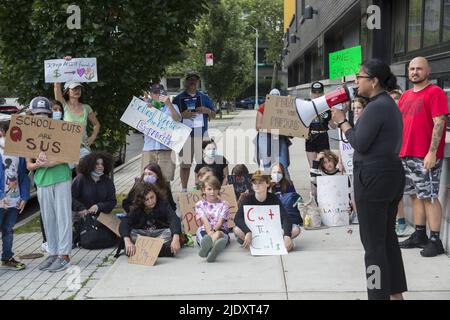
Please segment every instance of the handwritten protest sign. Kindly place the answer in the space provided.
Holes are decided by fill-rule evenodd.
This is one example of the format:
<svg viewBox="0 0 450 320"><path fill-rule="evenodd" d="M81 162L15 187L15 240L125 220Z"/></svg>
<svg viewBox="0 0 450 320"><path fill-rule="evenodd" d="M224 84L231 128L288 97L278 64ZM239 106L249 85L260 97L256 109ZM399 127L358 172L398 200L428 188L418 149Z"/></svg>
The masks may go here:
<svg viewBox="0 0 450 320"><path fill-rule="evenodd" d="M321 210L321 218L324 225L329 227L349 225L349 214L348 210L349 204L349 198L348 175L335 175L333 176L321 176L317 177L317 187L318 205Z"/></svg>
<svg viewBox="0 0 450 320"><path fill-rule="evenodd" d="M352 175L353 173L353 156L354 150L350 143L341 141L339 141L339 148L342 160L342 163L344 167L345 171L348 175ZM346 139L344 134L342 134L344 140L345 139Z"/></svg>
<svg viewBox="0 0 450 320"><path fill-rule="evenodd" d="M356 46L354 47L334 52L329 54L329 77L331 80L358 73L360 66L362 62L362 51L361 46Z"/></svg>
<svg viewBox="0 0 450 320"><path fill-rule="evenodd" d="M128 258L128 262L132 264L138 264L148 266L153 266L157 259L160 251L164 243L164 240L160 238L153 238L139 235L137 239L135 244L136 248L136 251L134 255Z"/></svg>
<svg viewBox="0 0 450 320"><path fill-rule="evenodd" d="M97 69L97 63L96 58L74 58L70 60L60 59L44 60L45 80L46 83L57 83L73 81L76 82L98 82Z"/></svg>
<svg viewBox="0 0 450 320"><path fill-rule="evenodd" d="M229 175L227 176L228 182L228 184L233 186L235 191L236 199L239 199L241 193L245 193L247 191L251 191L252 189L251 174L246 174L248 175L241 175L243 176L235 175Z"/></svg>
<svg viewBox="0 0 450 320"><path fill-rule="evenodd" d="M288 96L289 97L279 96L267 96L266 99L262 125L262 129L272 130L277 129L281 135L305 138L308 134L309 129L302 124L296 110L295 103L295 98Z"/></svg>
<svg viewBox="0 0 450 320"><path fill-rule="evenodd" d="M169 116L160 111L156 108L149 108L146 102L145 102L134 96L131 102L122 116L120 120L151 138L179 153L187 139L189 138L192 129L181 123L175 121Z"/></svg>
<svg viewBox="0 0 450 320"><path fill-rule="evenodd" d="M121 220L114 214L108 214L100 213L100 214L96 220L100 222L112 231L119 237L120 237L119 228Z"/></svg>
<svg viewBox="0 0 450 320"><path fill-rule="evenodd" d="M182 222L184 228L184 232L194 234L198 231L197 230L201 225L201 221L196 219L195 206L197 202L203 199L201 191L194 192L180 193L178 194L179 199ZM230 207L230 212L229 219L227 224L229 228L234 227L234 218L237 211L237 203L233 186L227 185L222 187L220 194L220 198L223 200L228 202Z"/></svg>
<svg viewBox="0 0 450 320"><path fill-rule="evenodd" d="M19 115L12 115L10 127L6 136L5 147L5 154L33 158L37 158L40 152L45 152L48 160L65 162L70 163L78 163L80 156L80 145L84 126L80 124L47 118Z"/></svg>
<svg viewBox="0 0 450 320"><path fill-rule="evenodd" d="M250 249L252 255L283 255L287 253L283 238L283 231L281 225L280 209L279 206L244 206L244 215L246 224L252 233L252 241Z"/></svg>

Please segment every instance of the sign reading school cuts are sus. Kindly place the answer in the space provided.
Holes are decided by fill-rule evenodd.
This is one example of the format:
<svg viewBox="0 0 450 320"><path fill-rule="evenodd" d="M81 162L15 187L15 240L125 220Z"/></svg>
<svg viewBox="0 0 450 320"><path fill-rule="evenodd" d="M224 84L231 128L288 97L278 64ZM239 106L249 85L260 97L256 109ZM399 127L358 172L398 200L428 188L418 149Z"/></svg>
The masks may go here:
<svg viewBox="0 0 450 320"><path fill-rule="evenodd" d="M360 66L362 62L362 50L361 46L357 46L350 48L331 53L329 55L329 78L330 80L339 78L351 75L355 75L359 70Z"/></svg>

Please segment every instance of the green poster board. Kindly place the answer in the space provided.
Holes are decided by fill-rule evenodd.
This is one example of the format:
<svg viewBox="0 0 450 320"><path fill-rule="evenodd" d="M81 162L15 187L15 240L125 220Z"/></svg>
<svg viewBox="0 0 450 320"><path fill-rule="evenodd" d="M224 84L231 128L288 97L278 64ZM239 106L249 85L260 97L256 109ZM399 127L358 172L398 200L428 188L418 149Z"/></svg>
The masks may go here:
<svg viewBox="0 0 450 320"><path fill-rule="evenodd" d="M362 50L361 46L357 46L339 51L337 51L329 54L329 80L340 78L345 76L352 75L356 74L359 70L360 66L362 62Z"/></svg>

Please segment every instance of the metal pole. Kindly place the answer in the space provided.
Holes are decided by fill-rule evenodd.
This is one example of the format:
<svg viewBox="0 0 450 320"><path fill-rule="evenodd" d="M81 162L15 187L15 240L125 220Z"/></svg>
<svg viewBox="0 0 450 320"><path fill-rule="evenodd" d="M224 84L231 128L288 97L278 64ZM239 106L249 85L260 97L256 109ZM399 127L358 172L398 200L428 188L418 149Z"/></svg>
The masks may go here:
<svg viewBox="0 0 450 320"><path fill-rule="evenodd" d="M255 28L256 34L256 45L255 49L256 53L255 74L255 109L257 110L259 107L259 102L258 104L259 99L258 90L258 39L259 35L258 33L258 29Z"/></svg>

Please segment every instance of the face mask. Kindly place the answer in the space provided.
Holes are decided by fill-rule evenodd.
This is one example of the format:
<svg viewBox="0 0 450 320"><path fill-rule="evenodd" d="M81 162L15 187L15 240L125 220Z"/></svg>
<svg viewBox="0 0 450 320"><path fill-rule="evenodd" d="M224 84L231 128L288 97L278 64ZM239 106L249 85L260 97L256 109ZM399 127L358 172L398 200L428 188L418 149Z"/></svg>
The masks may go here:
<svg viewBox="0 0 450 320"><path fill-rule="evenodd" d="M62 118L62 112L58 111L54 112L52 114L52 119L57 120L61 120Z"/></svg>
<svg viewBox="0 0 450 320"><path fill-rule="evenodd" d="M216 150L207 150L206 152L206 156L210 158L214 158L216 155Z"/></svg>
<svg viewBox="0 0 450 320"><path fill-rule="evenodd" d="M95 178L100 178L103 174L103 172L92 171L91 174L92 177Z"/></svg>
<svg viewBox="0 0 450 320"><path fill-rule="evenodd" d="M144 176L143 180L144 182L153 184L157 181L157 177L150 175L148 176Z"/></svg>
<svg viewBox="0 0 450 320"><path fill-rule="evenodd" d="M281 173L273 173L271 176L272 181L276 183L278 183L282 180L283 176Z"/></svg>

